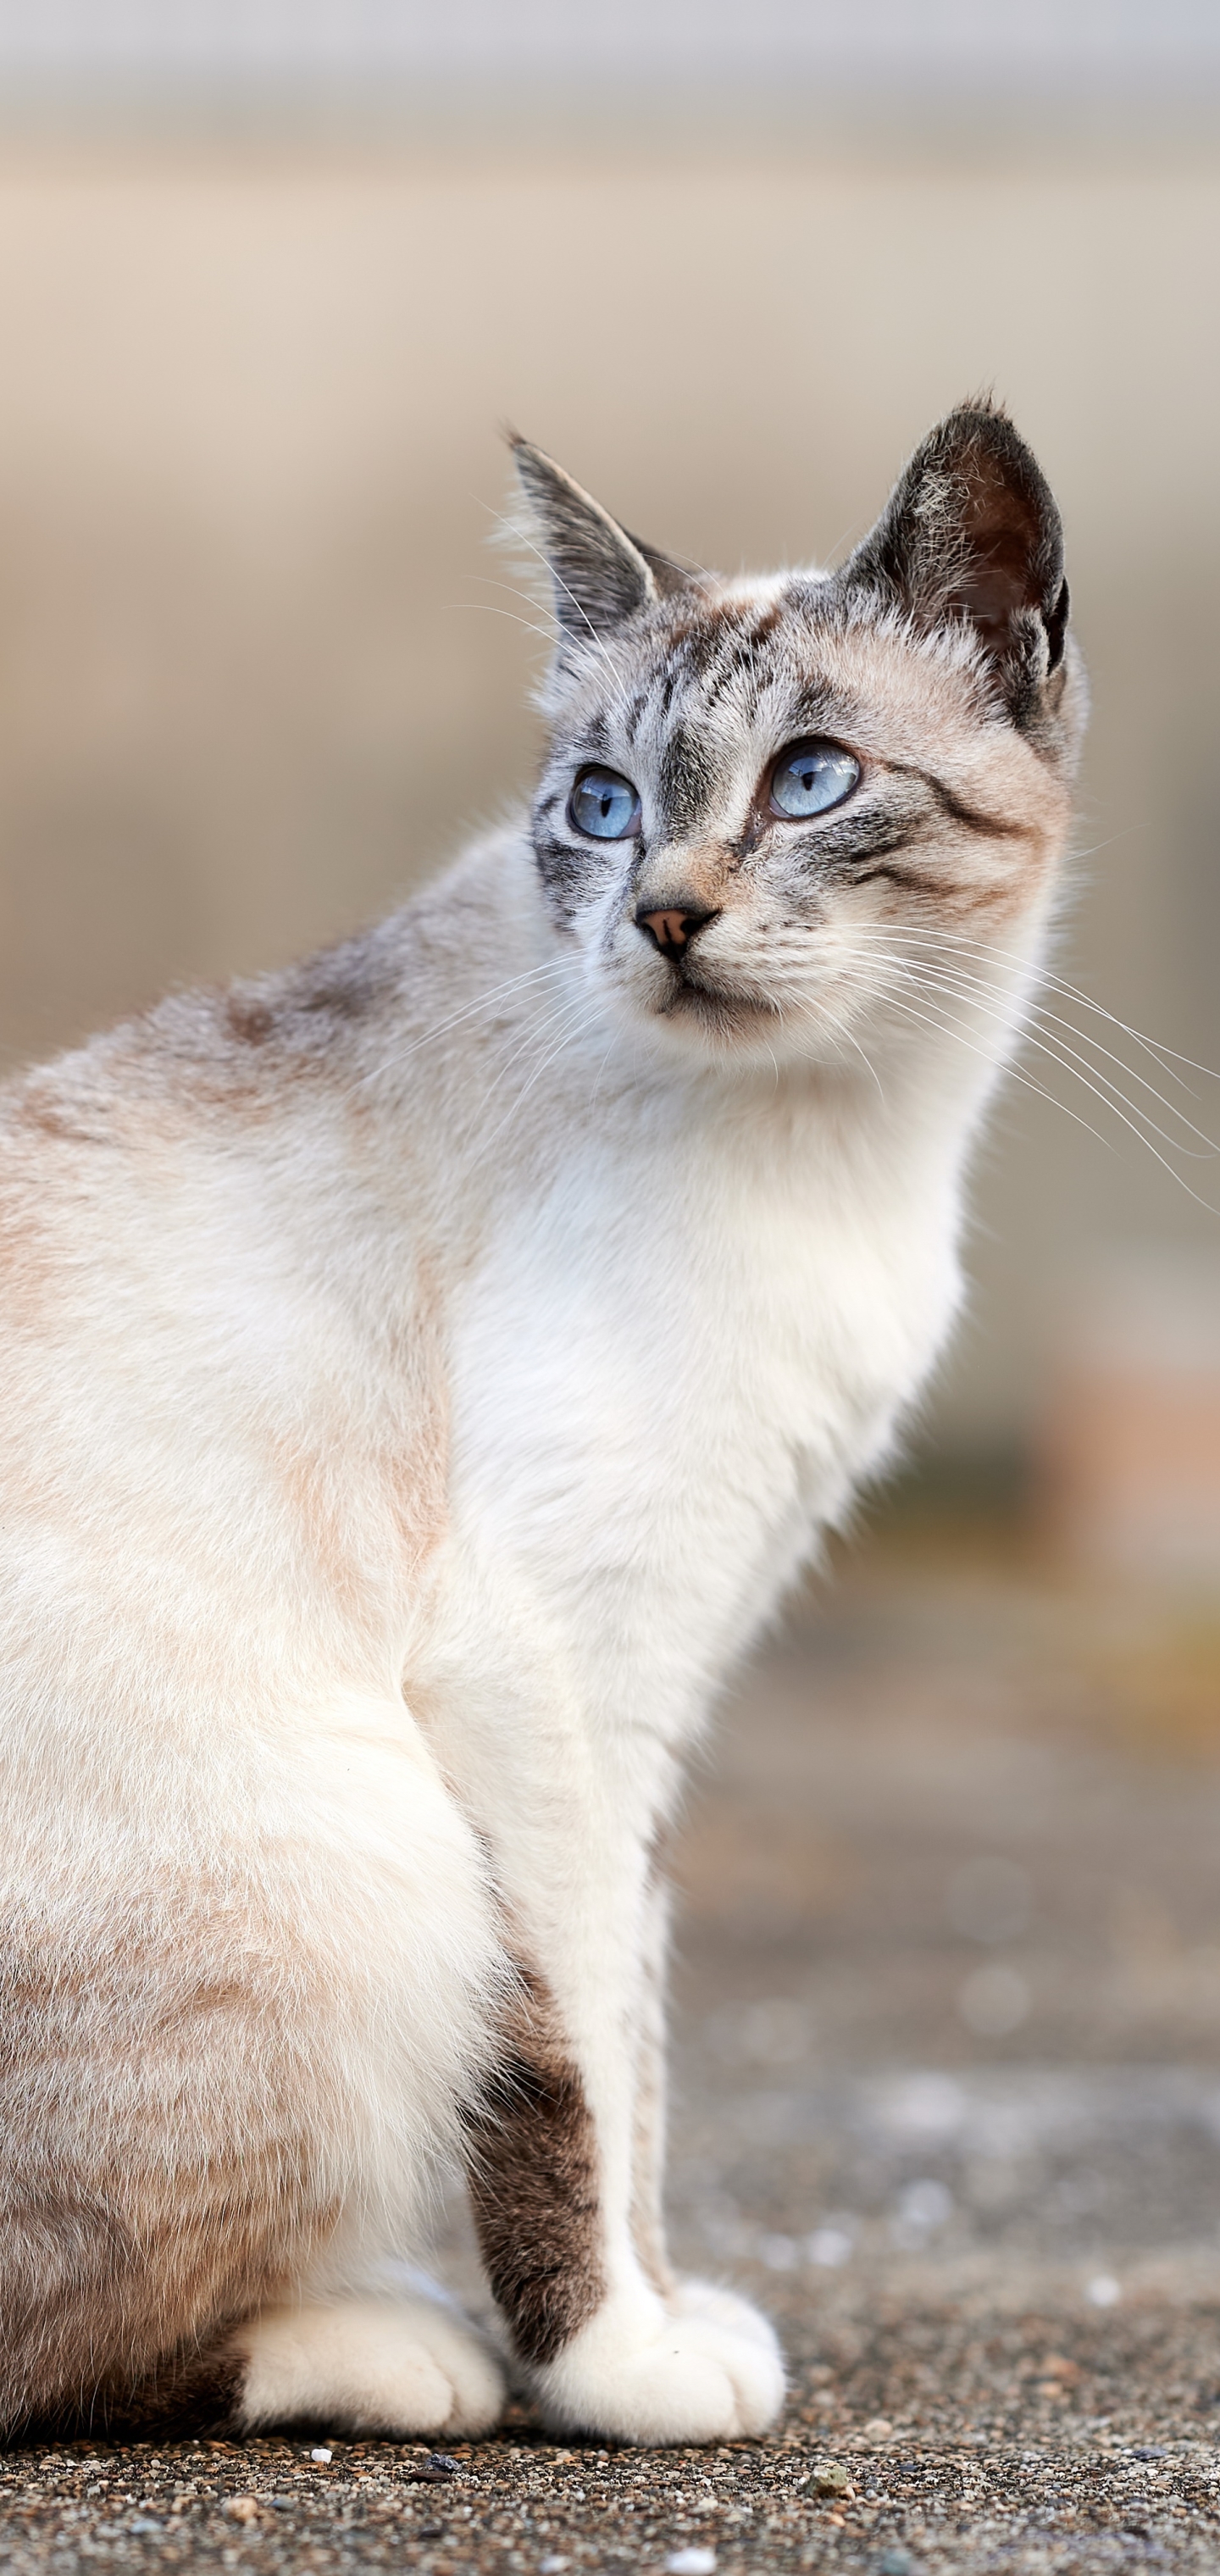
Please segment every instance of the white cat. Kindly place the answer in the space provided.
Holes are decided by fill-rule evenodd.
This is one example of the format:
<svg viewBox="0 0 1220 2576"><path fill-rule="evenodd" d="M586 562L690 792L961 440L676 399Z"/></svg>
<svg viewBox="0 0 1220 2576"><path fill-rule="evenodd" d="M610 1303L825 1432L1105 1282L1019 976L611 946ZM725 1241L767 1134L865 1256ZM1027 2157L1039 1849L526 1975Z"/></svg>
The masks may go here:
<svg viewBox="0 0 1220 2576"><path fill-rule="evenodd" d="M546 761L533 809L379 929L282 976L174 1000L11 1087L3 1102L3 1920L0 2421L106 2420L222 2402L246 2428L295 2418L392 2433L481 2431L498 2416L501 2364L451 2307L377 2289L378 2266L423 2246L436 2163L460 2150L505 2337L547 2423L644 2442L754 2434L780 2407L784 2373L770 2326L729 2292L670 2276L660 2226L665 1898L654 1855L684 1760L719 1686L860 1478L877 1470L954 1317L962 1166L1034 986L1064 835L1084 694L1068 647L1059 517L1039 470L1000 411L954 412L917 451L877 528L841 571L728 581L688 572L628 535L537 449L516 447L532 539L551 569L557 622Z"/></svg>

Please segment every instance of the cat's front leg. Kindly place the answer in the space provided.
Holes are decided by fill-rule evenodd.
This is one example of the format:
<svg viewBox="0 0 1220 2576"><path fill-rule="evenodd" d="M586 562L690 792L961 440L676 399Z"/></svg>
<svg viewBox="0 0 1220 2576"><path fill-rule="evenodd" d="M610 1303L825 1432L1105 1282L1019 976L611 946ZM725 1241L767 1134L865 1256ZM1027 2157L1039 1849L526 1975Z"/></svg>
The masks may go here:
<svg viewBox="0 0 1220 2576"><path fill-rule="evenodd" d="M636 2069L632 2211L632 2234L645 2271L675 2314L690 2318L702 2316L713 2326L740 2334L776 2356L775 2336L767 2319L745 2299L719 2284L674 2275L667 2253L664 2220L664 2181L666 2130L666 1995L672 1891L659 1871L653 1877L646 1903Z"/></svg>
<svg viewBox="0 0 1220 2576"><path fill-rule="evenodd" d="M634 2077L632 2196L632 2236L640 2260L654 2287L669 2301L677 2288L666 2245L664 2207L667 2101L666 2000L671 1903L671 1889L659 1870L653 1870L645 1896L639 2001L636 2016L636 2055Z"/></svg>
<svg viewBox="0 0 1220 2576"><path fill-rule="evenodd" d="M659 2121L649 2119L647 2058L658 2036L649 2006L648 1958L658 1907L641 1856L625 1836L617 1854L602 1848L591 1866L574 1873L570 1853L557 1854L547 1902L532 1906L519 1992L507 2019L499 2070L471 2130L471 2192L490 2282L542 2413L554 2426L636 2442L709 2441L759 2433L773 2421L783 2397L784 2371L772 2329L744 2303L697 2285L672 2285L654 2225L647 2222L659 2199L650 2167L659 2151Z"/></svg>

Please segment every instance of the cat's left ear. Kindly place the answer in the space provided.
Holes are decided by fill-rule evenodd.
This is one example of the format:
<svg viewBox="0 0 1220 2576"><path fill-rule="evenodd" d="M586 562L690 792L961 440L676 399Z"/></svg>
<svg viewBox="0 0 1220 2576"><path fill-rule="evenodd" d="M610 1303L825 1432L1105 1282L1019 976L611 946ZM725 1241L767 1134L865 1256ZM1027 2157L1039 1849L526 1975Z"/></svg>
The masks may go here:
<svg viewBox="0 0 1220 2576"><path fill-rule="evenodd" d="M1024 726L1036 721L1044 689L1063 661L1068 613L1061 520L1053 495L1031 452L1002 410L983 403L959 407L929 434L906 467L879 522L837 577L846 586L866 586L906 612L925 632L964 620L973 630L993 664L1014 722Z"/></svg>
<svg viewBox="0 0 1220 2576"><path fill-rule="evenodd" d="M631 535L548 455L512 432L509 437L533 535L550 572L555 610L561 633L577 641L608 632L686 584L687 574L672 559Z"/></svg>

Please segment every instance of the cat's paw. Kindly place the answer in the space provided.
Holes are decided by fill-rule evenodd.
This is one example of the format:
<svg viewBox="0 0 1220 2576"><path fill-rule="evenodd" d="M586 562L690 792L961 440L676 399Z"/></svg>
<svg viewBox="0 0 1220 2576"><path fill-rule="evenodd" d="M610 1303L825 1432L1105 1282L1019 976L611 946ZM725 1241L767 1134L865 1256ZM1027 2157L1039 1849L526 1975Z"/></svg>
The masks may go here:
<svg viewBox="0 0 1220 2576"><path fill-rule="evenodd" d="M700 2284L684 2284L669 2303L610 2300L554 2361L537 2373L534 2386L544 2417L556 2429L648 2444L713 2442L761 2434L774 2420L784 2399L785 2379L778 2343L766 2321L743 2301Z"/></svg>
<svg viewBox="0 0 1220 2576"><path fill-rule="evenodd" d="M473 2436L487 2432L499 2419L507 2392L499 2363L471 2326L448 2305L424 2297L407 2300L365 2298L279 2307L251 2320L233 2339L230 2353L244 2365L234 2411L243 2429L306 2420L361 2434Z"/></svg>
<svg viewBox="0 0 1220 2576"><path fill-rule="evenodd" d="M778 2340L774 2328L764 2314L745 2298L716 2284L694 2279L681 2279L670 2294L668 2302L671 2312L680 2316L698 2317L752 2342L771 2357L782 2378L783 2366Z"/></svg>

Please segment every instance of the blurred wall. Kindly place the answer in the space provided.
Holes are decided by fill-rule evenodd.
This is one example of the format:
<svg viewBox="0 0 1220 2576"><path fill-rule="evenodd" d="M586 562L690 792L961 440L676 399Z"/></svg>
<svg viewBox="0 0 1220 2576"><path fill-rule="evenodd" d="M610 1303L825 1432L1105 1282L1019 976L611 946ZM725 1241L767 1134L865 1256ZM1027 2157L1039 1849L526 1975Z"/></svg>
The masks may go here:
<svg viewBox="0 0 1220 2576"><path fill-rule="evenodd" d="M954 398L988 384L1008 399L1059 491L1095 706L1062 971L1125 1019L1203 1063L1220 1064L1217 687L1220 168L1197 142L1078 146L981 131L934 148L883 134L825 150L710 126L704 142L490 147L485 134L344 148L283 141L53 144L10 139L0 150L0 1031L8 1061L58 1046L174 983L278 962L388 906L527 784L535 736L525 694L540 646L486 541L506 484L495 424L507 417L552 449L628 523L692 559L731 566L830 556L868 525L908 447ZM978 1446L1019 1438L1031 1418L1062 1281L1122 1237L1215 1240L1220 1227L1086 1089L1034 1053L1025 1068L1067 1106L1012 1088L983 1159L974 1315L937 1402L939 1437ZM1199 1125L1220 1129L1220 1086L1191 1074ZM1214 1166L1178 1165L1218 1205Z"/></svg>

